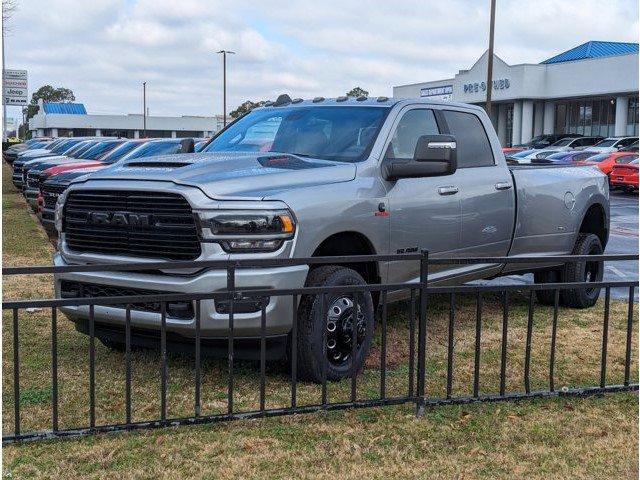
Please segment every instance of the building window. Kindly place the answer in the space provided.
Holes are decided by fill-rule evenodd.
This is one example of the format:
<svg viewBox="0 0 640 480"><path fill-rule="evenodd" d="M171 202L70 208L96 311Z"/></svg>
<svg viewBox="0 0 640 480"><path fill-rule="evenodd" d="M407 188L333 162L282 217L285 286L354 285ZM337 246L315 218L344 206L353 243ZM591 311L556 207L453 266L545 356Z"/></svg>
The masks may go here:
<svg viewBox="0 0 640 480"><path fill-rule="evenodd" d="M638 96L628 98L628 103L627 124L626 131L627 135L632 136L638 136L639 132L639 127L638 120L639 110L638 103L639 105L639 100Z"/></svg>
<svg viewBox="0 0 640 480"><path fill-rule="evenodd" d="M176 131L176 134L177 138L200 138L204 135L202 131Z"/></svg>
<svg viewBox="0 0 640 480"><path fill-rule="evenodd" d="M172 132L168 130L147 130L146 133L146 137L149 138L171 138L172 136ZM143 131L140 131L140 135L142 139L143 136Z"/></svg>
<svg viewBox="0 0 640 480"><path fill-rule="evenodd" d="M614 135L615 129L615 98L605 98L603 99L583 99L565 102L556 102L556 118L555 133L560 134L565 133L569 133L585 135L601 136L605 137Z"/></svg>

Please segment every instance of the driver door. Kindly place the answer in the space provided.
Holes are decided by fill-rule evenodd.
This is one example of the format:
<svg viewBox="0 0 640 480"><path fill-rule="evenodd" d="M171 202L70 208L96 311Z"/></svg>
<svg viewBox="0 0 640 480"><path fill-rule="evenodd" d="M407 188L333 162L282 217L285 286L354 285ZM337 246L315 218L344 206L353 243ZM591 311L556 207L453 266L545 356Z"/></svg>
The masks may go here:
<svg viewBox="0 0 640 480"><path fill-rule="evenodd" d="M390 219L390 254L409 253L427 249L432 257L452 255L460 246L462 213L456 184L457 176L456 173L447 176L412 178L403 178L387 182ZM396 120L391 137L388 142L384 161L390 159L412 159L420 136L444 133L440 130L434 109L415 106L409 106L402 111ZM412 281L419 278L419 262L390 262L388 279L390 283ZM451 266L430 266L429 271L430 278L434 280L448 275Z"/></svg>

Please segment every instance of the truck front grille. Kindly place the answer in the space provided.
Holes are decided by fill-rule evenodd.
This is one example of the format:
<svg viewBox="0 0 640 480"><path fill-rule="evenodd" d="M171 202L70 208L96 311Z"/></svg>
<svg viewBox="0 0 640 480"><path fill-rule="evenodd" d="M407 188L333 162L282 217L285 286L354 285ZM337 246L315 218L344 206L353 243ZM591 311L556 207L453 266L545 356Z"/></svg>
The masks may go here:
<svg viewBox="0 0 640 480"><path fill-rule="evenodd" d="M55 209L55 208L59 195L64 192L68 185L59 184L55 184L51 185L44 182L41 187L41 191L43 196L44 204L44 208Z"/></svg>
<svg viewBox="0 0 640 480"><path fill-rule="evenodd" d="M27 175L27 187L31 189L37 189L39 186L40 177L40 173L39 171L37 172L28 172Z"/></svg>
<svg viewBox="0 0 640 480"><path fill-rule="evenodd" d="M190 204L179 194L158 192L100 190L79 190L70 193L65 203L63 228L68 248L73 251L120 256L128 256L174 260L192 260L200 256L201 248L196 223Z"/></svg>

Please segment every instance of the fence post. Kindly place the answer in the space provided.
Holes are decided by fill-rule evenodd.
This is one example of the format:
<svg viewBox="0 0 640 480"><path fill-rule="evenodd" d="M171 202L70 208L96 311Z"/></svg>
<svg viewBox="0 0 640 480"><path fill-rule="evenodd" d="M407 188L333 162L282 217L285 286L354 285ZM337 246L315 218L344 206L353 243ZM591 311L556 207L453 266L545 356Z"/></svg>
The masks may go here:
<svg viewBox="0 0 640 480"><path fill-rule="evenodd" d="M418 352L416 404L416 414L419 418L424 415L425 407L425 371L426 349L427 299L428 265L428 250L421 250L420 269L420 299L419 312L418 335Z"/></svg>

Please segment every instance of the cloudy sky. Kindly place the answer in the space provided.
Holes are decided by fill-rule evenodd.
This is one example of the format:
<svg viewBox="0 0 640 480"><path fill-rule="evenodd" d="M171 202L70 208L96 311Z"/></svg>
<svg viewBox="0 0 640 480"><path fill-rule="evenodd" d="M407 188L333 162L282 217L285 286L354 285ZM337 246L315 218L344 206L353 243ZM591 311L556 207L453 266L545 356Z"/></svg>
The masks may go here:
<svg viewBox="0 0 640 480"><path fill-rule="evenodd" d="M228 61L228 105L233 108L246 99L273 99L283 91L299 97L338 96L357 84L375 95L391 95L393 85L445 78L471 66L487 47L489 0L474 0L371 2L348 0L250 2L218 0L15 0L19 7L10 22L6 46L7 67L28 69L30 92L43 84L70 87L91 113L117 114L141 111L141 81L147 81L150 115L208 115L221 112L222 69L220 56L213 53L223 48L237 52ZM638 0L497 0L496 53L508 63L537 62L588 40L638 41ZM19 110L10 109L9 116L19 116Z"/></svg>

